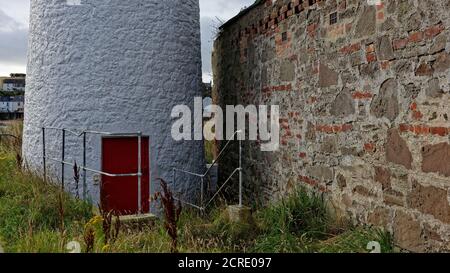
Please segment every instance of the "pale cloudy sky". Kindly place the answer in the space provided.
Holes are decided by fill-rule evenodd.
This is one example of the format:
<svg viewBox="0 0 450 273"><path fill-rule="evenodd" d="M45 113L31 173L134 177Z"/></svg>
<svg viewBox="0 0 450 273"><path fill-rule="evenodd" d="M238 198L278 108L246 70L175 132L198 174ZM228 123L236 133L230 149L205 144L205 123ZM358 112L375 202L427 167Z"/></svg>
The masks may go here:
<svg viewBox="0 0 450 273"><path fill-rule="evenodd" d="M15 72L26 72L26 55L28 28L29 6L30 0L0 0L0 76ZM201 10L202 46L203 64L203 72L205 81L209 79L211 70L210 58L215 27L220 24L218 18L222 21L225 21L237 14L243 7L251 5L255 0L200 0Z"/></svg>

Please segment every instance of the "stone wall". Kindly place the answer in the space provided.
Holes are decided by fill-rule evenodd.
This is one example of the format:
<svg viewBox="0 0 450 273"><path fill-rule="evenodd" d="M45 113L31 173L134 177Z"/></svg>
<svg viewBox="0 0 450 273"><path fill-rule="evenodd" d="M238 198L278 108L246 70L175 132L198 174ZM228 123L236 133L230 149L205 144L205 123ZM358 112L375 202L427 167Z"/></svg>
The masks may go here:
<svg viewBox="0 0 450 273"><path fill-rule="evenodd" d="M371 224L384 227L391 231L400 247L413 251L450 250L450 209L449 198L450 176L450 85L449 0L435 1L402 0L382 1L380 5L369 5L367 1L347 0L313 1L267 0L246 11L223 27L216 41L213 55L214 79L214 100L220 104L278 104L281 109L281 149L275 153L262 153L257 142L247 142L244 149L244 166L247 201L269 201L285 196L295 185L305 185L324 193L336 208L357 223ZM226 174L234 166L222 164L221 173ZM236 154L230 153L226 162L234 162Z"/></svg>

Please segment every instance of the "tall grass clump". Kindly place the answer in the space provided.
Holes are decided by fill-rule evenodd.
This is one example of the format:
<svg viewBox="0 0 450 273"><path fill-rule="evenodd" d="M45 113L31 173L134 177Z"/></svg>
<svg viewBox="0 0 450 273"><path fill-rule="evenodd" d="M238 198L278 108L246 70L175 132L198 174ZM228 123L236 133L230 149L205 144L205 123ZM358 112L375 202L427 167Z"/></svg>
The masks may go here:
<svg viewBox="0 0 450 273"><path fill-rule="evenodd" d="M178 244L178 224L182 210L181 201L176 201L173 194L169 188L167 184L163 179L159 179L162 191L156 194L156 199L161 200L161 204L164 212L164 217L165 221L164 226L166 230L172 241L171 248L171 252L174 253L178 252L177 248Z"/></svg>
<svg viewBox="0 0 450 273"><path fill-rule="evenodd" d="M4 127L5 128L0 128L0 143L0 150L11 152L14 154L16 161L18 166L21 166L22 162L22 140L23 122L20 120L8 123L8 126Z"/></svg>
<svg viewBox="0 0 450 273"><path fill-rule="evenodd" d="M313 240L320 239L326 237L330 224L330 217L325 203L319 195L309 192L303 188L297 188L294 193L270 207L264 209L257 215L257 219L261 225L262 235L257 239L254 247L254 251L259 252L295 252L306 251L305 247Z"/></svg>
<svg viewBox="0 0 450 273"><path fill-rule="evenodd" d="M0 160L0 204L0 237L7 242L7 246L13 246L27 236L30 237L40 232L48 230L59 231L62 237L73 231L76 222L83 221L91 217L91 206L87 203L73 198L64 193L61 193L58 187L51 184L46 183L41 179L30 173L21 171L16 169L11 173L11 169L15 168L16 163L14 158L10 154L9 159ZM61 209L65 211L61 216ZM4 153L1 157L5 157Z"/></svg>
<svg viewBox="0 0 450 273"><path fill-rule="evenodd" d="M366 253L371 251L367 247L369 242L376 242L380 244L381 248L381 253L390 253L394 252L394 245L393 238L391 234L381 229L372 227L358 227L356 228L350 228L341 234L339 235L320 242L314 247L316 252L325 253Z"/></svg>

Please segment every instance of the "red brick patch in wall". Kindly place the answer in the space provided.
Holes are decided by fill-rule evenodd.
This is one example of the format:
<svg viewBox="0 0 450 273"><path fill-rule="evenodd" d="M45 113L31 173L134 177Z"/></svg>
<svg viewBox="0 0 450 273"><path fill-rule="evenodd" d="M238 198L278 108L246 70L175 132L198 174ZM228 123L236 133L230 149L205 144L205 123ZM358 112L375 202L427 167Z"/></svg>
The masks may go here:
<svg viewBox="0 0 450 273"><path fill-rule="evenodd" d="M410 107L410 109L412 112L412 118L416 120L421 120L423 118L423 114L418 110L418 106L416 102L413 102Z"/></svg>
<svg viewBox="0 0 450 273"><path fill-rule="evenodd" d="M289 32L284 32L276 34L275 38L276 52L279 57L287 54L288 52L289 54L289 49L291 49L292 45L292 34ZM279 29L277 29L277 32L279 32Z"/></svg>
<svg viewBox="0 0 450 273"><path fill-rule="evenodd" d="M292 85L290 84L286 85L283 85L267 87L264 87L262 90L263 93L278 91L292 91Z"/></svg>
<svg viewBox="0 0 450 273"><path fill-rule="evenodd" d="M317 1L315 0L310 3L310 1L294 0L287 4L281 6L275 7L273 5L273 0L269 0L265 2L265 8L269 9L272 8L270 15L264 17L264 19L259 21L259 26L253 25L246 28L245 27L246 33L251 33L255 36L258 34L265 34L269 36L273 33L271 31L288 18L303 11L311 6L315 5L317 2L319 5L323 5L324 1L319 0Z"/></svg>
<svg viewBox="0 0 450 273"><path fill-rule="evenodd" d="M288 112L288 118L279 118L280 128L283 129L283 135L281 135L281 145L283 146L287 146L290 140L295 139L293 140L298 140L298 141L302 139L302 135L298 133L295 132L295 128L293 131L290 125L290 122L293 122L294 124L298 122L300 117L300 112L294 111L290 111L292 112Z"/></svg>
<svg viewBox="0 0 450 273"><path fill-rule="evenodd" d="M384 3L379 3L381 4L376 5L376 9L377 13L376 14L376 18L378 22L382 22L384 21L386 17L385 16L385 7Z"/></svg>
<svg viewBox="0 0 450 273"><path fill-rule="evenodd" d="M424 31L425 37L425 38L430 39L440 34L445 29L444 25L440 24L437 25L433 26L432 26L428 28Z"/></svg>
<svg viewBox="0 0 450 273"><path fill-rule="evenodd" d="M360 50L361 49L361 45L360 43L356 43L354 44L350 44L352 45L345 46L340 49L340 52L344 54L351 54Z"/></svg>
<svg viewBox="0 0 450 273"><path fill-rule="evenodd" d="M367 152L372 153L376 151L376 145L373 143L365 143L364 146L364 150Z"/></svg>
<svg viewBox="0 0 450 273"><path fill-rule="evenodd" d="M419 111L413 111L412 115L413 119L417 120L421 120L423 118L423 114Z"/></svg>
<svg viewBox="0 0 450 273"><path fill-rule="evenodd" d="M375 46L374 44L370 44L366 46L366 58L368 63L374 62L377 61L377 58L375 50Z"/></svg>
<svg viewBox="0 0 450 273"><path fill-rule="evenodd" d="M386 70L389 69L390 65L390 61L384 61L380 62L380 67L382 70Z"/></svg>
<svg viewBox="0 0 450 273"><path fill-rule="evenodd" d="M398 39L393 41L393 47L395 50L404 48L405 47L406 47L409 42L409 39L407 38L405 39Z"/></svg>
<svg viewBox="0 0 450 273"><path fill-rule="evenodd" d="M358 99L360 100L369 99L373 98L373 94L371 92L367 92L357 91L352 94L353 99Z"/></svg>
<svg viewBox="0 0 450 273"><path fill-rule="evenodd" d="M281 92L285 91L289 92L293 90L291 84L287 84L289 85L284 85L274 86L264 87L262 90L262 94L265 99L269 98L272 94L274 92Z"/></svg>
<svg viewBox="0 0 450 273"><path fill-rule="evenodd" d="M343 125L316 125L316 131L319 132L330 134L335 133L348 132L352 130L353 128L354 127L350 124L345 124Z"/></svg>
<svg viewBox="0 0 450 273"><path fill-rule="evenodd" d="M417 135L433 135L445 137L444 136L450 135L450 128L442 127L432 127L424 125L418 125L400 124L399 129L402 132L409 132L413 133Z"/></svg>
<svg viewBox="0 0 450 273"><path fill-rule="evenodd" d="M321 192L329 192L329 188L328 190L327 187L323 185L320 185L320 182L316 180L306 176L303 176L299 175L299 181L300 181L309 185L313 187L318 189Z"/></svg>
<svg viewBox="0 0 450 273"><path fill-rule="evenodd" d="M409 43L415 43L420 42L422 41L424 37L424 33L419 31L417 32L413 32L409 35L408 40Z"/></svg>
<svg viewBox="0 0 450 273"><path fill-rule="evenodd" d="M381 3L376 5L377 12L378 11L380 11L384 9L385 7L384 3L382 1Z"/></svg>
<svg viewBox="0 0 450 273"><path fill-rule="evenodd" d="M409 43L417 43L422 41L425 39L432 39L436 36L440 34L445 28L442 24L438 24L427 28L423 31L421 31L411 32L407 38L398 39L393 41L393 46L395 50L401 49L406 47Z"/></svg>
<svg viewBox="0 0 450 273"><path fill-rule="evenodd" d="M367 55L366 53L366 58L368 63L371 63L377 61L377 57L375 53L368 53Z"/></svg>

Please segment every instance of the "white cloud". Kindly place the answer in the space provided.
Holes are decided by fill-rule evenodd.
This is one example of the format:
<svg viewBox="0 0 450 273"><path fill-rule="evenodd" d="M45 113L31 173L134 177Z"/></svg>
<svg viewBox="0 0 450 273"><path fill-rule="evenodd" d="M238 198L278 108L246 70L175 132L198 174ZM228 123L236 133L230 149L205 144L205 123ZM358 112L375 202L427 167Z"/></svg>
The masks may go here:
<svg viewBox="0 0 450 273"><path fill-rule="evenodd" d="M29 12L29 0L0 0L0 75L8 74L11 72L25 72L26 60L26 50L28 30ZM201 14L202 47L203 69L204 80L209 81L211 77L211 54L214 36L216 32L215 30L220 24L220 22L224 22L236 15L243 8L252 4L255 0L200 0Z"/></svg>
<svg viewBox="0 0 450 273"><path fill-rule="evenodd" d="M1 5L0 12L0 76L4 75L8 75L11 73L20 73L25 72L27 47L28 25L26 20L20 18L19 12L14 12L13 6L3 5L5 0L0 0ZM18 19L12 17L16 15ZM8 14L5 10L9 11Z"/></svg>

